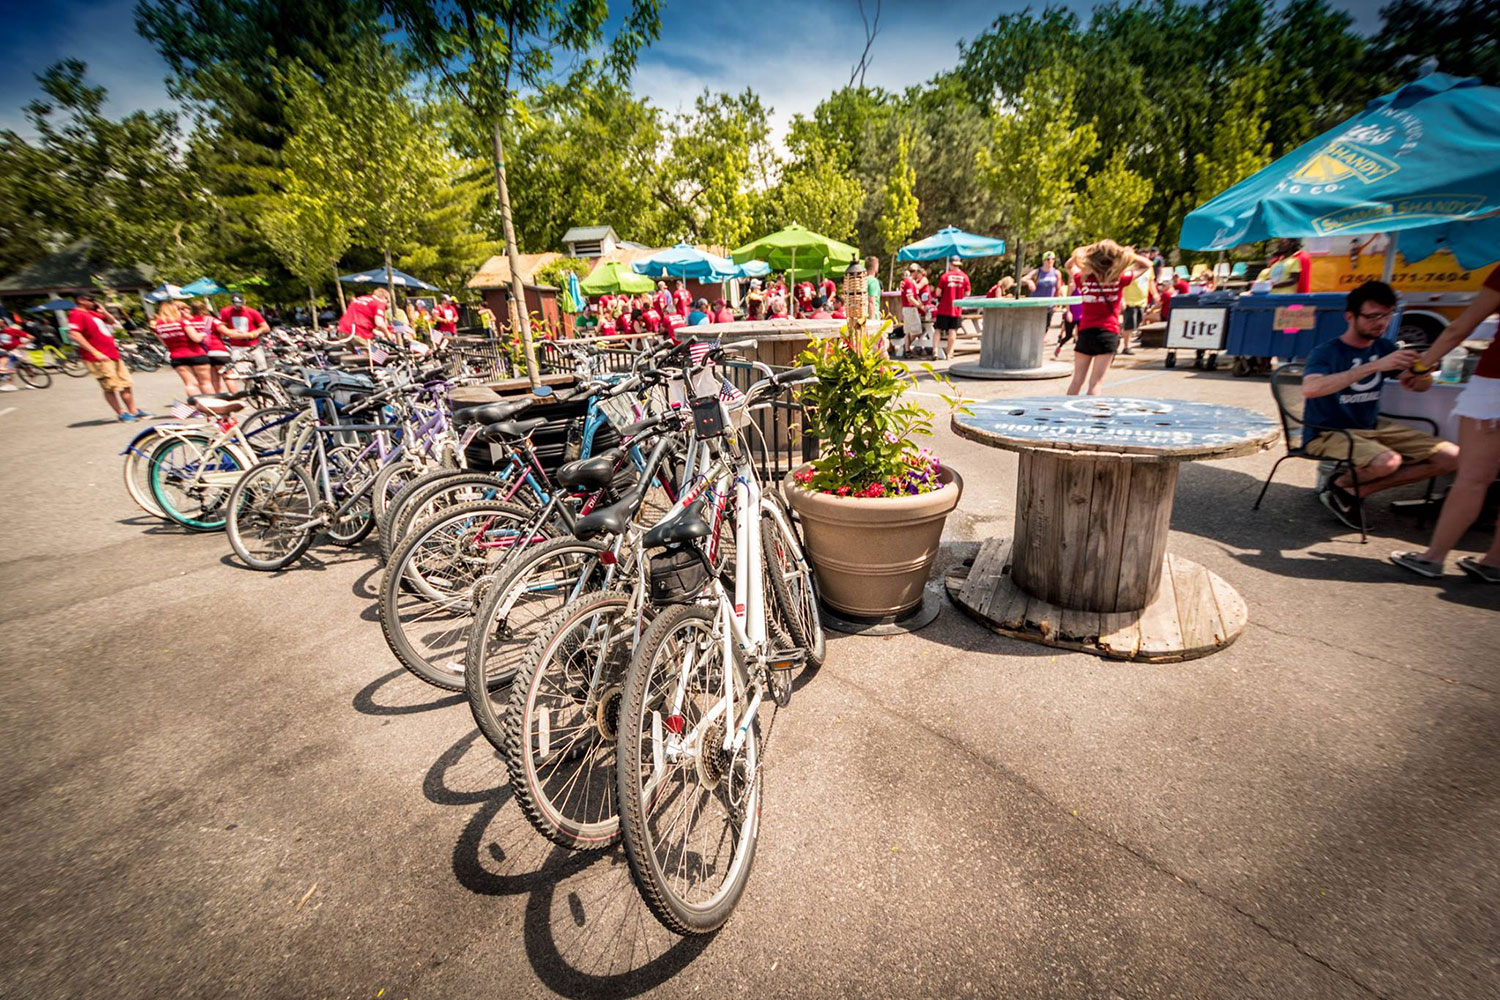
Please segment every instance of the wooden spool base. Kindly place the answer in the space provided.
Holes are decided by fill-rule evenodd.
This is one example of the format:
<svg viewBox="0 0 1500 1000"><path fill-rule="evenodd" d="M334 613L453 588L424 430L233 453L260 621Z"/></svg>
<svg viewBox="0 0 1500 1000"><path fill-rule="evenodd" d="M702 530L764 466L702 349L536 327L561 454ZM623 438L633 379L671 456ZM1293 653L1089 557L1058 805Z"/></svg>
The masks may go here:
<svg viewBox="0 0 1500 1000"><path fill-rule="evenodd" d="M1011 579L1011 540L995 538L983 542L971 566L956 567L945 580L950 598L969 616L994 631L1010 637L1113 659L1158 663L1183 661L1208 655L1229 646L1243 630L1249 618L1244 600L1225 580L1195 562L1169 554L1165 556L1157 596L1140 612L1097 613L1071 610L1026 594Z"/></svg>
<svg viewBox="0 0 1500 1000"><path fill-rule="evenodd" d="M977 363L966 362L952 365L948 368L948 374L955 377L997 380L1022 380L1051 379L1069 377L1074 373L1071 365L1057 362L1043 362L1039 367L1018 369L1009 369L989 368Z"/></svg>

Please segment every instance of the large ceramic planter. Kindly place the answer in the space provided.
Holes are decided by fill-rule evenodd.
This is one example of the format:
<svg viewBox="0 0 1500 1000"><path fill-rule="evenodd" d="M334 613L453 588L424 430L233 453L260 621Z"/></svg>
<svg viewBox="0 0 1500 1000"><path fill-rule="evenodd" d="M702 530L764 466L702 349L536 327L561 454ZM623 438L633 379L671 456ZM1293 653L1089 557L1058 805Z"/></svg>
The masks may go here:
<svg viewBox="0 0 1500 1000"><path fill-rule="evenodd" d="M958 504L963 482L955 471L945 466L941 471L942 489L916 496L870 498L840 497L808 490L795 482L796 469L785 481L785 491L792 507L800 516L807 552L815 572L819 595L828 606L842 616L873 621L896 619L920 607L925 586L936 558L946 517Z"/></svg>

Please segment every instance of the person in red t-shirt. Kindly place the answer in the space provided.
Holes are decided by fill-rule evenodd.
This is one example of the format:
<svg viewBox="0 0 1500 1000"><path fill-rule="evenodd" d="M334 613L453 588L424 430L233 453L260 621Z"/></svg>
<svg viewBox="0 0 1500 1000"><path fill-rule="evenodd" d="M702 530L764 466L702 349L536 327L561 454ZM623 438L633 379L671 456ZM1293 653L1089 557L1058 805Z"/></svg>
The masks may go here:
<svg viewBox="0 0 1500 1000"><path fill-rule="evenodd" d="M246 305L242 295L234 294L231 298L231 304L220 311L219 319L227 333L228 346L234 350L247 351L259 370L267 367L265 352L260 347L260 338L270 331L269 323L259 311Z"/></svg>
<svg viewBox="0 0 1500 1000"><path fill-rule="evenodd" d="M812 281L803 280L795 285L795 296L796 314L800 315L811 310L816 294Z"/></svg>
<svg viewBox="0 0 1500 1000"><path fill-rule="evenodd" d="M229 330L212 311L211 303L206 299L193 299L190 304L191 313L184 322L202 334L202 345L212 372L213 392L238 392L238 385L227 377L227 371L233 360L225 342Z"/></svg>
<svg viewBox="0 0 1500 1000"><path fill-rule="evenodd" d="M434 346L439 346L445 338L456 335L459 321L459 312L452 296L445 294L433 312Z"/></svg>
<svg viewBox="0 0 1500 1000"><path fill-rule="evenodd" d="M655 334L661 332L664 314L653 305L643 310L641 315L648 333Z"/></svg>
<svg viewBox="0 0 1500 1000"><path fill-rule="evenodd" d="M1067 395L1098 395L1103 380L1120 345L1120 317L1124 292L1141 270L1151 266L1151 260L1129 248L1107 239L1094 244L1076 247L1068 263L1070 268L1080 272L1074 291L1083 298L1080 326L1074 351L1074 373Z"/></svg>
<svg viewBox="0 0 1500 1000"><path fill-rule="evenodd" d="M927 283L926 276L920 264L912 263L908 267L900 284L902 328L900 335L892 334L891 338L897 357L918 356L923 347L924 317L923 293Z"/></svg>
<svg viewBox="0 0 1500 1000"><path fill-rule="evenodd" d="M729 305L723 300L717 300L711 320L714 324L729 323L735 321L735 317L733 312Z"/></svg>
<svg viewBox="0 0 1500 1000"><path fill-rule="evenodd" d="M387 317L390 298L388 289L378 288L371 293L355 297L349 304L338 324L339 332L347 337L351 335L361 340L370 341L378 334L388 339L394 339Z"/></svg>
<svg viewBox="0 0 1500 1000"><path fill-rule="evenodd" d="M68 334L78 347L79 357L99 384L106 400L119 420L127 422L150 416L137 408L133 397L133 383L127 367L121 358L113 333L113 320L98 304L93 293L83 292L75 296L77 306L67 314Z"/></svg>
<svg viewBox="0 0 1500 1000"><path fill-rule="evenodd" d="M961 326L962 309L956 304L957 300L967 297L971 291L970 279L961 267L961 258L954 257L949 260L949 268L939 276L936 288L938 298L936 309L935 328L939 335L946 333L946 344L942 347L935 346L935 357L939 360L948 359L954 352L957 333Z"/></svg>
<svg viewBox="0 0 1500 1000"><path fill-rule="evenodd" d="M183 384L186 393L190 396L214 392L212 368L203 343L204 335L199 325L188 323L185 308L179 302L170 301L160 304L152 323L153 332L168 350L171 365Z"/></svg>
<svg viewBox="0 0 1500 1000"><path fill-rule="evenodd" d="M650 305L655 308L659 315L665 315L673 311L676 307L676 301L667 285L666 280L658 280L655 292L651 298Z"/></svg>
<svg viewBox="0 0 1500 1000"><path fill-rule="evenodd" d="M819 292L824 300L825 304L829 304L833 302L838 290L837 285L831 277L825 275L819 285Z"/></svg>
<svg viewBox="0 0 1500 1000"><path fill-rule="evenodd" d="M686 318L692 307L692 298L681 279L674 280L671 293L676 314Z"/></svg>
<svg viewBox="0 0 1500 1000"><path fill-rule="evenodd" d="M1393 552L1390 559L1403 567L1430 578L1441 577L1445 559L1481 513L1488 490L1500 474L1500 333L1485 348L1469 381L1460 392L1451 412L1459 418L1459 465L1425 552ZM1417 361L1428 371L1439 366L1444 355L1460 346L1483 321L1500 312L1500 265L1493 269L1469 306L1447 326ZM1500 519L1487 551L1479 557L1467 556L1456 561L1459 568L1476 581L1500 584Z"/></svg>
<svg viewBox="0 0 1500 1000"><path fill-rule="evenodd" d="M17 391L18 387L9 379L15 368L15 362L11 352L19 350L29 340L29 336L13 317L0 328L0 391Z"/></svg>

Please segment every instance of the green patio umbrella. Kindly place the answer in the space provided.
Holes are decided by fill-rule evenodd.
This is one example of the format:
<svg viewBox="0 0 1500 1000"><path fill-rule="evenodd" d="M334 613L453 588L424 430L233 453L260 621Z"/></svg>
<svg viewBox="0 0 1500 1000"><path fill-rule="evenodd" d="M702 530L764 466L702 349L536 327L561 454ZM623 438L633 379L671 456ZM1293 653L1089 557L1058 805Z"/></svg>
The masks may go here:
<svg viewBox="0 0 1500 1000"><path fill-rule="evenodd" d="M652 292L655 288L655 283L651 278L637 274L627 266L618 261L607 261L597 267L585 278L579 282L579 289L584 295L595 296L606 294Z"/></svg>
<svg viewBox="0 0 1500 1000"><path fill-rule="evenodd" d="M751 260L765 261L774 270L785 270L789 272L788 280L794 282L798 276L797 264L800 258L804 275L834 274L855 261L860 254L857 248L814 232L794 223L779 231L749 243L732 251L732 260L741 264Z"/></svg>

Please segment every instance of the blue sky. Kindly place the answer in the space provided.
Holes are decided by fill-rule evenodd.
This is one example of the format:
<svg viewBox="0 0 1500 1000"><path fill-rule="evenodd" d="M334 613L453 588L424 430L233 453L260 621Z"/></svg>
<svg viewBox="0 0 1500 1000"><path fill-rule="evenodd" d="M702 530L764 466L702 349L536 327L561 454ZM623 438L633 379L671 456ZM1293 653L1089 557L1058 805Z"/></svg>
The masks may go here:
<svg viewBox="0 0 1500 1000"><path fill-rule="evenodd" d="M758 0L754 5L715 0L666 0L661 41L640 56L634 88L665 109L687 108L704 88L736 92L750 86L774 109L773 122L778 139L793 112L807 113L830 91L845 84L863 45L856 0ZM134 32L131 0L0 0L0 127L27 132L21 107L38 94L33 76L58 59L72 56L88 62L91 80L109 89L111 114L142 108L172 107L164 86L165 66L154 49ZM948 0L940 4L886 0L866 82L895 90L927 79L957 62L957 40L978 35L998 13L1026 8L1025 0ZM1360 29L1369 30L1377 24L1379 0L1334 0L1334 5L1352 12ZM1093 3L1073 4L1082 11Z"/></svg>

